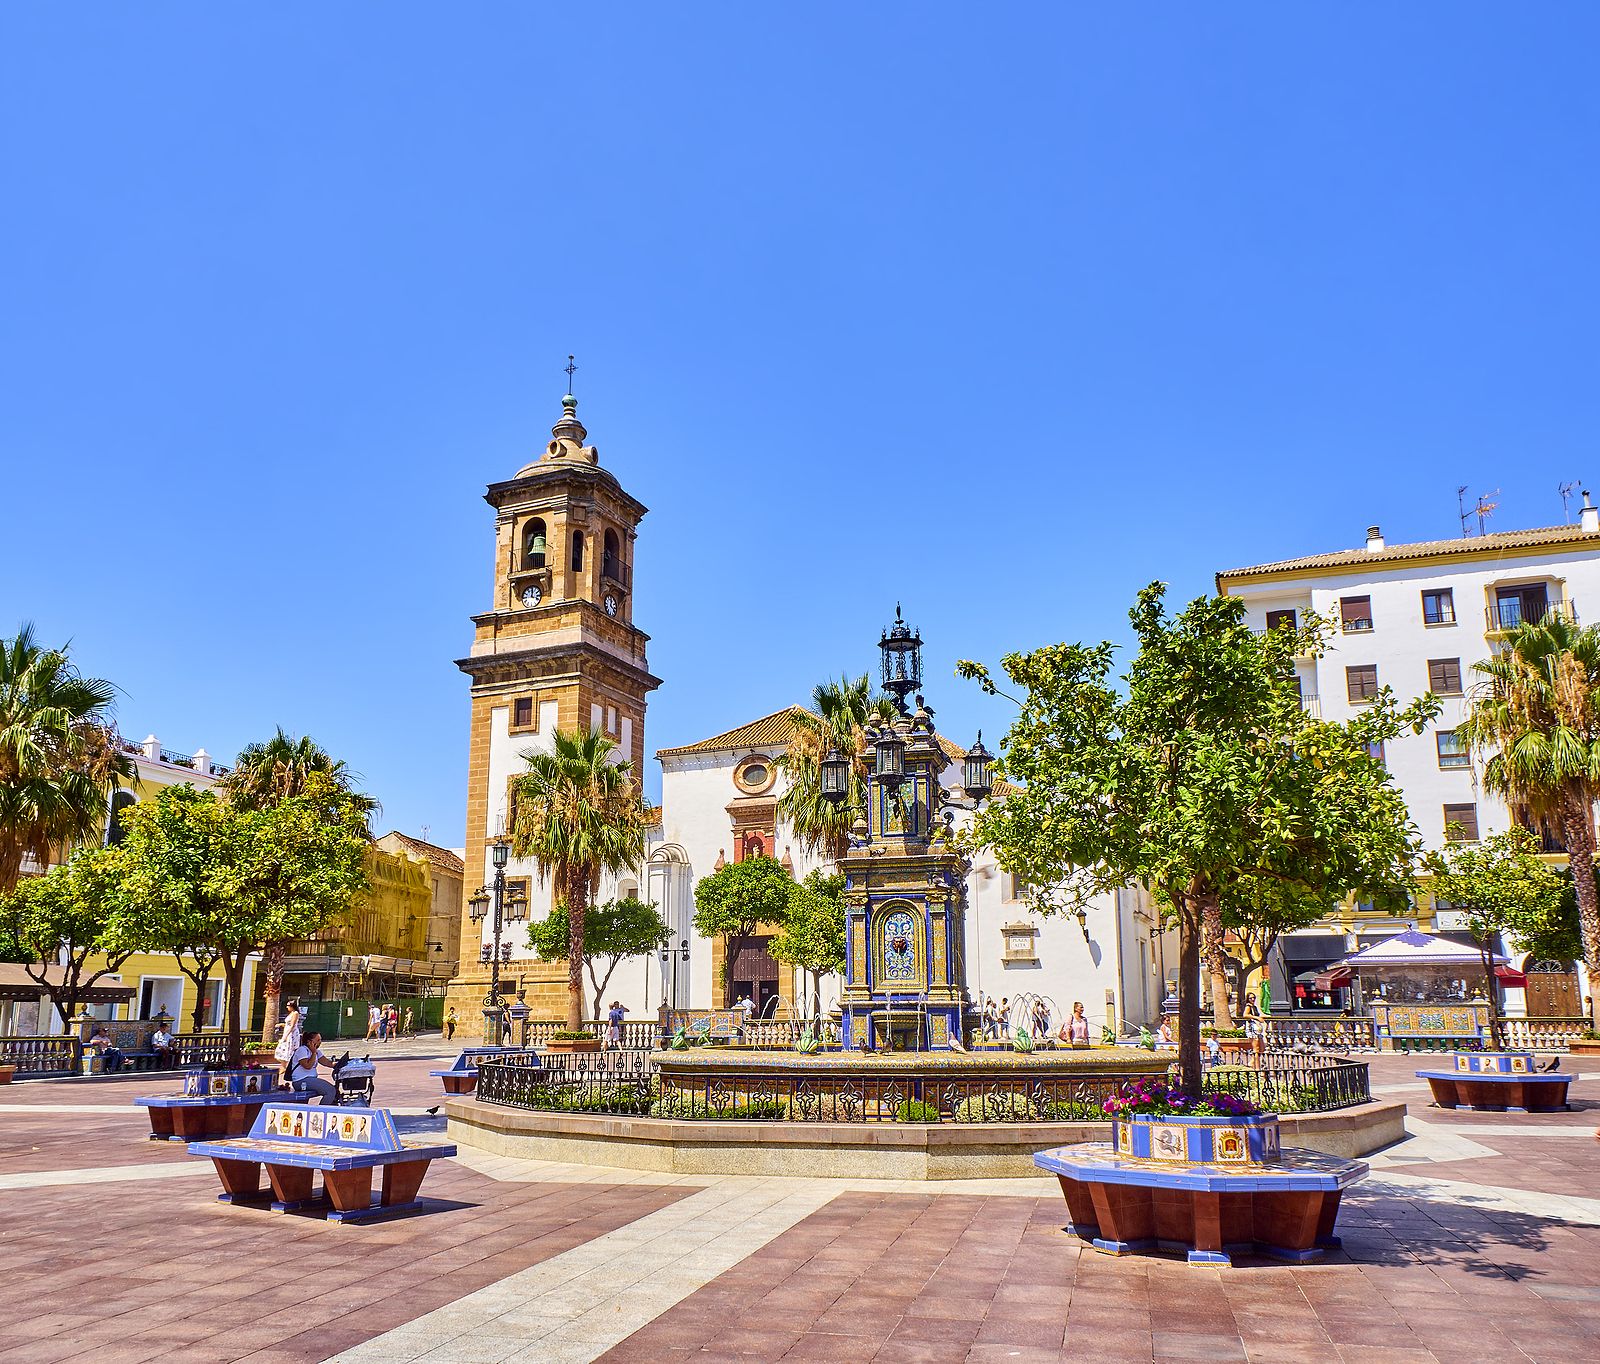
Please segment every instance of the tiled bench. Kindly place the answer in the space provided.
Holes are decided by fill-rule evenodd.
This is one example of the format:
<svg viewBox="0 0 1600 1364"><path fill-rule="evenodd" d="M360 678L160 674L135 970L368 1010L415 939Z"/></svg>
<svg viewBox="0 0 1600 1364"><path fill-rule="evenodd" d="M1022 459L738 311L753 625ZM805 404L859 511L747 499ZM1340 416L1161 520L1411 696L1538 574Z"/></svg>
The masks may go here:
<svg viewBox="0 0 1600 1364"><path fill-rule="evenodd" d="M151 1140L188 1141L246 1135L260 1105L273 1099L285 1102L295 1101L288 1090L279 1087L279 1072L273 1067L244 1067L231 1069L193 1070L185 1073L182 1094L138 1097L133 1102L147 1109L151 1120Z"/></svg>
<svg viewBox="0 0 1600 1364"><path fill-rule="evenodd" d="M266 1103L261 1107L246 1138L191 1143L189 1152L212 1159L224 1191L218 1200L226 1203L263 1201L259 1175L265 1166L272 1191L270 1207L275 1212L290 1212L329 1204L328 1221L356 1222L420 1207L417 1193L432 1160L456 1155L454 1144L407 1146L400 1141L388 1109ZM383 1170L380 1198L373 1203L372 1176L375 1169ZM313 1180L322 1174L323 1197L313 1196Z"/></svg>
<svg viewBox="0 0 1600 1364"><path fill-rule="evenodd" d="M1484 1053L1456 1052L1453 1069L1415 1072L1416 1076L1428 1080L1435 1104L1446 1109L1466 1108L1478 1111L1552 1112L1569 1110L1568 1087L1576 1076L1570 1073L1538 1071L1536 1056L1526 1052Z"/></svg>
<svg viewBox="0 0 1600 1364"><path fill-rule="evenodd" d="M451 1095L470 1094L475 1091L477 1080L477 1066L482 1059L508 1055L524 1055L522 1049L514 1047L478 1047L463 1050L449 1069L429 1071L430 1077L441 1078L445 1094Z"/></svg>
<svg viewBox="0 0 1600 1364"><path fill-rule="evenodd" d="M1341 1243L1333 1232L1343 1189L1368 1174L1366 1163L1288 1147L1269 1163L1237 1166L1216 1164L1159 1165L1118 1155L1109 1143L1085 1143L1036 1154L1035 1164L1058 1175L1068 1205L1072 1232L1104 1253L1120 1255L1155 1249L1184 1250L1190 1263L1232 1264L1231 1254L1253 1250L1276 1258L1302 1262L1316 1259Z"/></svg>

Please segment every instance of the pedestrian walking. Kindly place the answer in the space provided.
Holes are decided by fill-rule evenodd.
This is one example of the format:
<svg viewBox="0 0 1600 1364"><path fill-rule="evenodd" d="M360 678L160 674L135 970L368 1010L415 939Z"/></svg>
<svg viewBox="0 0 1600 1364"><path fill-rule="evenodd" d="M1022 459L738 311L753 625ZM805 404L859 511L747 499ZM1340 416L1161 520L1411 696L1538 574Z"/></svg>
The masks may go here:
<svg viewBox="0 0 1600 1364"><path fill-rule="evenodd" d="M608 1016L608 1045L614 1049L620 1049L622 1044L622 1025L626 1011L619 1001L614 1000L609 1007Z"/></svg>
<svg viewBox="0 0 1600 1364"><path fill-rule="evenodd" d="M369 1004L368 1015L368 1027L365 1040L374 1040L380 1038L380 1011L376 1004Z"/></svg>
<svg viewBox="0 0 1600 1364"><path fill-rule="evenodd" d="M453 1036L457 1026L458 1019L455 1007L451 1006L446 1012L444 1019L444 1035L447 1042L453 1040Z"/></svg>
<svg viewBox="0 0 1600 1364"><path fill-rule="evenodd" d="M415 1035L414 1028L414 1012L412 1006L407 1006L404 1012L403 1027L403 1036L410 1038Z"/></svg>
<svg viewBox="0 0 1600 1364"><path fill-rule="evenodd" d="M378 1042L384 1042L388 1040L388 1013L386 1009L380 1008L376 1010L377 1015L376 1026L376 1034Z"/></svg>

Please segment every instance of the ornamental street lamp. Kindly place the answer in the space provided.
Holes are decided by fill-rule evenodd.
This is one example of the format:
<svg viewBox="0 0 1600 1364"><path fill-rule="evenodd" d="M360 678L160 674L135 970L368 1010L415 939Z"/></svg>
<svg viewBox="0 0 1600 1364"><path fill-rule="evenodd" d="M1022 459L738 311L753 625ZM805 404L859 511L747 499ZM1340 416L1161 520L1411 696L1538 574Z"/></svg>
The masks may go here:
<svg viewBox="0 0 1600 1364"><path fill-rule="evenodd" d="M851 761L836 746L830 748L820 764L820 794L824 800L836 806L848 798L851 772Z"/></svg>
<svg viewBox="0 0 1600 1364"><path fill-rule="evenodd" d="M992 756L982 744L980 729L975 743L967 752L963 766L963 788L966 794L976 802L980 802L989 796L994 786L990 772Z"/></svg>
<svg viewBox="0 0 1600 1364"><path fill-rule="evenodd" d="M874 738L874 777L883 787L892 792L898 789L904 779L905 740L892 725L885 725Z"/></svg>
<svg viewBox="0 0 1600 1364"><path fill-rule="evenodd" d="M897 708L902 715L907 714L906 697L922 689L921 645L920 632L914 632L903 621L899 604L897 602L896 621L880 638L882 688L894 697Z"/></svg>
<svg viewBox="0 0 1600 1364"><path fill-rule="evenodd" d="M690 946L687 939L682 939L676 949L669 946L663 946L658 953L662 971L663 999L664 1003L670 998L669 1011L669 1020L676 1014L678 1006L678 990L679 964L681 960L686 970L690 957Z"/></svg>
<svg viewBox="0 0 1600 1364"><path fill-rule="evenodd" d="M527 915L527 898L520 885L508 891L505 874L510 848L509 840L502 834L491 846L491 856L494 869L493 894L492 944L484 943L479 960L491 966L491 980L484 1007L486 1041L493 1034L493 1045L503 1045L504 1016L499 998L500 966L511 959L511 944L501 942L505 921L520 922ZM484 918L490 903L489 888L481 887L469 901L469 912L475 924Z"/></svg>

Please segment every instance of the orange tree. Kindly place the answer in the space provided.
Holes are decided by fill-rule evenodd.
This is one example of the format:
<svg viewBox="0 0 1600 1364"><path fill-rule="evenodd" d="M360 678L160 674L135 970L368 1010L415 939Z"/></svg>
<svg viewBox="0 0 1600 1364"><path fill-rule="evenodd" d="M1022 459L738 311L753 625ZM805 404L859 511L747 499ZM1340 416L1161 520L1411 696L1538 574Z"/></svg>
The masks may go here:
<svg viewBox="0 0 1600 1364"><path fill-rule="evenodd" d="M1130 882L1147 884L1167 907L1179 931L1179 1082L1188 1093L1200 1093L1199 1008L1202 945L1209 937L1219 950L1224 906L1249 898L1263 915L1311 900L1331 904L1352 891L1387 905L1406 902L1420 841L1377 750L1404 730L1420 731L1439 706L1429 695L1400 710L1387 690L1357 717L1340 725L1314 719L1302 708L1294 679L1294 656L1320 648L1319 622L1302 631L1252 632L1237 598L1200 597L1174 618L1166 613L1161 583L1142 590L1129 616L1139 647L1118 689L1112 683L1113 645L1060 644L1004 658L1005 672L1023 691L1019 715L1006 737L996 769L1022 789L988 805L976 817L972 839L994 847L1002 865L1031 885L1038 911L1048 913ZM963 661L957 671L997 691L983 666Z"/></svg>

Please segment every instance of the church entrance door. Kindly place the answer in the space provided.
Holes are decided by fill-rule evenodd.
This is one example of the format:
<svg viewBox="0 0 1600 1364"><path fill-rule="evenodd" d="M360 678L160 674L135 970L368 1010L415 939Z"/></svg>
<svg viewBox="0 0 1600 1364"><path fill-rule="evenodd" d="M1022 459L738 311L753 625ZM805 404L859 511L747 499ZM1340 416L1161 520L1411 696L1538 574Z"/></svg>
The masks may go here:
<svg viewBox="0 0 1600 1364"><path fill-rule="evenodd" d="M757 1017L766 1017L779 994L779 964L770 952L771 936L762 936L746 940L741 946L732 971L732 995L728 1002L730 1006L743 996L748 995L754 1003Z"/></svg>

